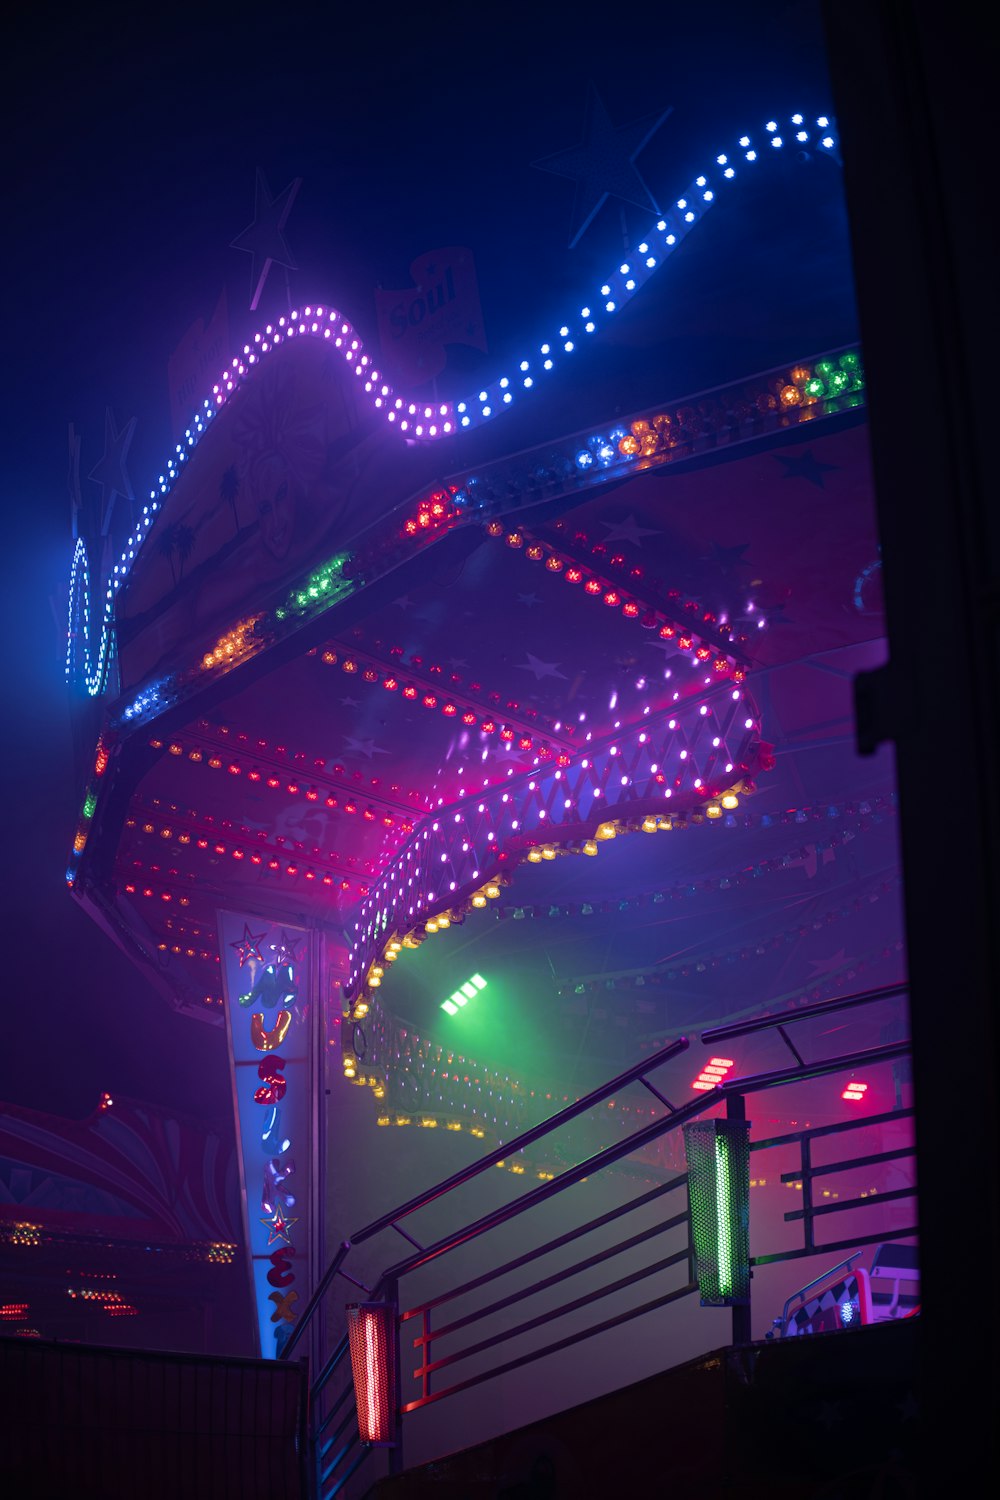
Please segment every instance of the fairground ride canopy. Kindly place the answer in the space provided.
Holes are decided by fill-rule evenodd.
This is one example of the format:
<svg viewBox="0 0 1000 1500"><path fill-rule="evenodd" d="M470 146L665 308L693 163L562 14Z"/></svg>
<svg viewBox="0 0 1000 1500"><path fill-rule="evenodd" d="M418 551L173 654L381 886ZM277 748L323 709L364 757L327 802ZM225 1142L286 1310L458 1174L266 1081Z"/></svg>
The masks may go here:
<svg viewBox="0 0 1000 1500"><path fill-rule="evenodd" d="M863 365L857 339L835 126L796 115L706 155L706 168L576 306L553 289L551 328L511 330L509 356L481 386L441 402L392 390L344 312L313 301L260 328L214 386L160 480L102 598L88 599L86 553L75 559L69 664L76 683L103 700L104 719L67 872L71 889L181 1009L221 1018L219 911L317 931L328 947L345 1075L392 1096L392 1060L421 1047L438 1056L477 1007L504 1007L491 1067L532 1069L532 1053L596 1074L680 1027L825 994L871 971L872 983L899 977L891 764L854 754L851 679L884 657L878 552L868 468Z"/></svg>

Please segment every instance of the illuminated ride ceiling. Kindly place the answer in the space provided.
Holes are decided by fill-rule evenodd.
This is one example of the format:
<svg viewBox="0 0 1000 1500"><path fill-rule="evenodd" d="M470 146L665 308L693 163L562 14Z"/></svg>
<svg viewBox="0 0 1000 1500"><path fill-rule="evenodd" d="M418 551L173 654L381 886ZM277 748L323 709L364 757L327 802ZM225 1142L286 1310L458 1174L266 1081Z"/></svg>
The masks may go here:
<svg viewBox="0 0 1000 1500"><path fill-rule="evenodd" d="M759 899L765 873L808 881L868 836L877 852L851 869L851 904L829 887L827 921L845 923L840 967L808 957L799 977L838 978L899 957L858 918L892 889L891 780L882 762L861 762L850 753L852 675L880 660L883 629L865 434L863 369L855 338L837 174L832 160L815 161L796 204L797 241L841 267L837 297L801 254L795 276L777 260L783 319L768 331L769 369L747 361L758 347L733 332L699 389L664 370L672 276L653 274L754 149L749 141L686 194L615 273L576 318L470 400L420 407L385 388L348 321L313 304L274 322L234 362L160 482L107 592L115 645L86 597L86 554L76 554L69 664L88 691L98 691L116 652L118 694L109 700L67 877L74 892L179 1005L213 1019L221 1012L217 911L244 911L326 933L344 988L343 1070L384 1095L410 987L394 1003L392 962L442 929L492 934L488 962L516 968L545 921L562 926L566 960L535 984L565 1038L580 1026L572 998L608 981L632 998L686 969L666 960L660 907L691 901L691 950L712 930L705 970L817 929L813 901L807 929ZM740 980L741 999L685 995L691 1019L707 1021L796 988L786 960L781 972ZM606 1058L672 1020L673 1010L604 1034L595 1051ZM463 972L417 1014L421 1027L443 1019L438 1005Z"/></svg>

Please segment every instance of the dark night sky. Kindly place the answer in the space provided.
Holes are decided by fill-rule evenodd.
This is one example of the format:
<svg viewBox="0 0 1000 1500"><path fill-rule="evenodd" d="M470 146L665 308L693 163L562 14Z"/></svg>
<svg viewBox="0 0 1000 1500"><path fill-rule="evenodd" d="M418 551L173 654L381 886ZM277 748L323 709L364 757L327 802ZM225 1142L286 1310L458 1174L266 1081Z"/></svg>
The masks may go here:
<svg viewBox="0 0 1000 1500"><path fill-rule="evenodd" d="M223 1031L176 1015L67 895L63 876L77 805L63 664L65 592L71 551L66 424L82 432L81 484L101 456L105 405L123 422L139 418L128 466L137 497L148 491L169 449L166 359L193 320L209 316L224 285L229 298L233 344L265 320L248 312L249 258L227 247L252 217L255 166L277 193L296 175L304 182L286 230L299 266L290 283L293 298L334 301L374 343L374 286L406 286L410 259L437 245L468 244L475 254L487 333L499 358L505 329L529 329L611 263L622 241L618 207L605 207L577 250L567 249L574 190L570 181L531 169L532 160L580 143L589 82L595 82L615 124L674 108L639 162L648 183L662 195L687 182L708 151L773 110L829 106L816 6L797 3L757 7L728 3L615 13L612 8L508 5L486 24L472 6L363 7L346 23L340 6L181 11L41 19L25 10L7 41L5 422L3 630L7 648L5 918L10 985L0 1098L77 1117L90 1112L104 1087L211 1118L230 1108ZM277 309L285 287L273 276L262 313Z"/></svg>

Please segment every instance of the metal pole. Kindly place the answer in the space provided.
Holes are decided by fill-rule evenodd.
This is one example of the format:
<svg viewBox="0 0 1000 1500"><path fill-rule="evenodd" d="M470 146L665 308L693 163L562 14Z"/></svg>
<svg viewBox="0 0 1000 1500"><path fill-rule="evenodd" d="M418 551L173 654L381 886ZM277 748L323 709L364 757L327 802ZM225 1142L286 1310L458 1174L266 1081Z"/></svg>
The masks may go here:
<svg viewBox="0 0 1000 1500"><path fill-rule="evenodd" d="M752 1339L751 1326L751 1307L749 1301L745 1304L735 1305L731 1308L732 1320L732 1342L734 1346L750 1343ZM727 1098L726 1105L727 1120L742 1122L746 1120L746 1111L745 1096L734 1093Z"/></svg>
<svg viewBox="0 0 1000 1500"><path fill-rule="evenodd" d="M399 1303L398 1282L394 1279L384 1283L384 1296L392 1308L394 1369L393 1376L394 1398L393 1427L393 1444L388 1451L388 1465L390 1475L402 1473L404 1465L403 1450L402 1409L403 1400L402 1391L401 1331L399 1317Z"/></svg>

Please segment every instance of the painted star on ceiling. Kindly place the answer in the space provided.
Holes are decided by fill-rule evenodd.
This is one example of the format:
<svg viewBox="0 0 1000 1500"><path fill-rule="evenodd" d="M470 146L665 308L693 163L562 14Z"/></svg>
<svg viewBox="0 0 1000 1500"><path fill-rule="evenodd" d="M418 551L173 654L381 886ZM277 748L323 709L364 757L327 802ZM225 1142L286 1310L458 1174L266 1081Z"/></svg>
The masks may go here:
<svg viewBox="0 0 1000 1500"><path fill-rule="evenodd" d="M277 197L272 199L263 173L257 168L255 196L255 219L230 243L230 247L244 251L252 256L250 310L257 309L271 265L275 263L294 270L298 269L283 234L284 226L302 181L296 177Z"/></svg>
<svg viewBox="0 0 1000 1500"><path fill-rule="evenodd" d="M739 544L732 546L724 546L712 540L710 545L711 549L710 557L712 562L724 570L731 568L738 565L750 566L746 559L745 555L751 543Z"/></svg>
<svg viewBox="0 0 1000 1500"><path fill-rule="evenodd" d="M626 541L639 546L643 537L660 534L659 530L641 526L631 512L625 519L616 522L602 521L601 524L608 529L608 534L605 539L606 544L620 541Z"/></svg>
<svg viewBox="0 0 1000 1500"><path fill-rule="evenodd" d="M518 665L518 669L533 672L537 681L550 677L566 680L566 675L558 670L558 663L545 662L535 656L531 652L527 652L527 662Z"/></svg>
<svg viewBox="0 0 1000 1500"><path fill-rule="evenodd" d="M842 968L848 962L845 949L842 948L828 958L809 961L811 971L810 978L833 973Z"/></svg>
<svg viewBox="0 0 1000 1500"><path fill-rule="evenodd" d="M525 594L518 594L517 598L519 603L525 606L530 607L541 603L540 597L534 592Z"/></svg>
<svg viewBox="0 0 1000 1500"><path fill-rule="evenodd" d="M240 969L251 959L263 963L263 956L260 950L260 944L266 936L265 932L254 934L250 931L249 926L245 922L243 938L230 944L238 954Z"/></svg>
<svg viewBox="0 0 1000 1500"><path fill-rule="evenodd" d="M370 759L375 755L389 755L389 751L377 746L373 738L363 739L350 736L344 736L346 748L345 753L352 753L362 755Z"/></svg>
<svg viewBox="0 0 1000 1500"><path fill-rule="evenodd" d="M823 474L836 470L838 466L826 463L816 459L810 448L800 455L788 457L778 454L774 455L778 462L785 466L786 471L781 477L785 479L800 478L820 488L825 488Z"/></svg>
<svg viewBox="0 0 1000 1500"><path fill-rule="evenodd" d="M111 408L107 407L105 417L105 443L104 454L99 462L90 472L88 478L102 486L101 517L101 535L106 536L110 528L115 496L119 494L128 501L132 501L133 493L126 469L126 459L136 425L134 417L118 432Z"/></svg>
<svg viewBox="0 0 1000 1500"><path fill-rule="evenodd" d="M614 197L655 214L661 211L635 165L635 160L671 112L669 108L656 115L623 127L614 127L595 86L589 89L583 144L552 154L531 163L535 168L573 179L577 184L569 248L575 247L609 197Z"/></svg>

